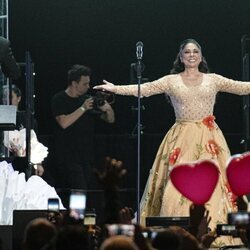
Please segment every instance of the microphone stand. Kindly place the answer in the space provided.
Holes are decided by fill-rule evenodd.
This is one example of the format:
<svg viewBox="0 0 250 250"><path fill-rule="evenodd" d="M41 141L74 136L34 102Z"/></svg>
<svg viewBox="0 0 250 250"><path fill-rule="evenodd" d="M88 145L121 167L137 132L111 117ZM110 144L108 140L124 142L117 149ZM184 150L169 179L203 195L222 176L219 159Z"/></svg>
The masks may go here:
<svg viewBox="0 0 250 250"><path fill-rule="evenodd" d="M249 113L250 104L249 95L245 95L247 96L243 96L243 138L241 142L242 145L243 143L244 151L248 151L249 145L250 136L249 129L250 120ZM241 44L242 64L242 80L244 81L248 81L249 79L249 66L250 62L249 57L249 52L247 52L247 42L249 42L250 40L250 38L247 37L247 35L243 35L241 39Z"/></svg>
<svg viewBox="0 0 250 250"><path fill-rule="evenodd" d="M137 79L137 75L136 77L135 72L137 72L137 63L131 63L130 66L130 83L134 83L138 81ZM146 127L142 124L140 124L136 123L132 130L130 134L130 137L133 138L137 137L137 131L139 125L141 128L141 134L143 134L143 129ZM131 106L131 109L132 113L137 115L137 110L138 110L137 106ZM145 106L141 103L140 108L141 106L141 111L143 111L145 110ZM142 67L141 72L144 71L145 67L144 63L142 63ZM145 78L141 78L141 83L145 81Z"/></svg>
<svg viewBox="0 0 250 250"><path fill-rule="evenodd" d="M26 51L25 56L26 77L25 89L26 91L26 142L26 161L27 165L26 174L26 181L30 178L32 174L33 166L31 162L31 123L32 115L34 111L33 102L33 89L34 81L33 77L34 73L34 65L31 59L30 51Z"/></svg>
<svg viewBox="0 0 250 250"><path fill-rule="evenodd" d="M137 54L137 60L136 67L135 67L137 75L138 91L137 111L137 125L138 123L137 130L137 213L136 220L139 225L140 222L140 154L141 134L141 125L140 127L141 121L141 101L140 99L141 93L142 73L143 69L142 58L142 54L141 56Z"/></svg>

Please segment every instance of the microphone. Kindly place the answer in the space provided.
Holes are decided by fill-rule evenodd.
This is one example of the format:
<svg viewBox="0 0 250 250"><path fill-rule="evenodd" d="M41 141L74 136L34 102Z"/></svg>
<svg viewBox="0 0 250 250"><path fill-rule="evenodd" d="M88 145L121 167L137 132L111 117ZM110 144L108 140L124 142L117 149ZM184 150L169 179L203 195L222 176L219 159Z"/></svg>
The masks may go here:
<svg viewBox="0 0 250 250"><path fill-rule="evenodd" d="M136 44L136 55L138 60L141 60L143 56L143 43L140 41L139 40Z"/></svg>

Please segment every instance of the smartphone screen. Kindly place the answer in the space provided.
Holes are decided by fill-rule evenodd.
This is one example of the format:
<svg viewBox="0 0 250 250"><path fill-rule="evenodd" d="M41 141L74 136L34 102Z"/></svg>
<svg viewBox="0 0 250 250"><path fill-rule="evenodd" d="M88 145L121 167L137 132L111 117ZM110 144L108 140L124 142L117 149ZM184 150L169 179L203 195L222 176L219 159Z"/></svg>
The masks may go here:
<svg viewBox="0 0 250 250"><path fill-rule="evenodd" d="M49 198L48 200L48 204L47 208L49 212L59 212L59 199L57 198Z"/></svg>
<svg viewBox="0 0 250 250"><path fill-rule="evenodd" d="M151 240L155 239L155 238L159 232L155 231L145 231L147 232L142 232L142 234L144 237L145 238L151 239Z"/></svg>
<svg viewBox="0 0 250 250"><path fill-rule="evenodd" d="M111 225L107 225L108 233L109 236L118 235L134 236L134 232L135 228L134 225L117 224L109 224Z"/></svg>
<svg viewBox="0 0 250 250"><path fill-rule="evenodd" d="M250 222L250 214L246 211L242 211L234 213L229 213L228 216L228 223L232 225L248 225Z"/></svg>
<svg viewBox="0 0 250 250"><path fill-rule="evenodd" d="M86 206L86 195L85 191L72 191L70 195L69 206L69 213L70 217L71 217L77 220L81 220L84 219L84 215Z"/></svg>
<svg viewBox="0 0 250 250"><path fill-rule="evenodd" d="M217 224L217 226L216 231L217 235L228 235L237 236L237 230L235 225L221 224Z"/></svg>
<svg viewBox="0 0 250 250"><path fill-rule="evenodd" d="M96 214L92 212L93 213L87 212L85 214L84 221L84 225L95 225L96 223Z"/></svg>

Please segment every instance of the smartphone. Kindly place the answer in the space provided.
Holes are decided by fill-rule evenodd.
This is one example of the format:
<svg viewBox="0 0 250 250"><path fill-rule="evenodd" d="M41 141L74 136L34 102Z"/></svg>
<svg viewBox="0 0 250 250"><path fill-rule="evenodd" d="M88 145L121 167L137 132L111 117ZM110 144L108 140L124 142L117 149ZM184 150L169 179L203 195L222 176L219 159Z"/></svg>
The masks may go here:
<svg viewBox="0 0 250 250"><path fill-rule="evenodd" d="M59 205L59 199L57 198L50 198L48 199L47 208L47 219L53 223L57 224L57 217L59 213L60 208Z"/></svg>
<svg viewBox="0 0 250 250"><path fill-rule="evenodd" d="M47 206L48 212L59 212L60 207L59 206L59 199L57 198L49 198L48 200L48 204Z"/></svg>
<svg viewBox="0 0 250 250"><path fill-rule="evenodd" d="M86 206L86 192L82 190L72 190L70 194L69 205L69 216L74 219L79 220L83 220Z"/></svg>
<svg viewBox="0 0 250 250"><path fill-rule="evenodd" d="M110 236L119 235L134 236L135 225L134 227L134 225L118 224L109 224L111 225L106 225L108 231L108 235Z"/></svg>
<svg viewBox="0 0 250 250"><path fill-rule="evenodd" d="M154 240L156 236L157 236L159 232L157 231L145 231L147 232L142 232L142 234L144 237L145 238L152 240Z"/></svg>
<svg viewBox="0 0 250 250"><path fill-rule="evenodd" d="M248 225L250 221L250 213L246 211L239 211L241 212L232 213L228 213L228 223L231 225Z"/></svg>
<svg viewBox="0 0 250 250"><path fill-rule="evenodd" d="M94 210L90 211L86 211L85 213L84 220L84 225L96 225L96 214Z"/></svg>
<svg viewBox="0 0 250 250"><path fill-rule="evenodd" d="M221 224L217 224L217 226L216 231L217 235L227 235L236 236L238 235L236 226L235 225Z"/></svg>

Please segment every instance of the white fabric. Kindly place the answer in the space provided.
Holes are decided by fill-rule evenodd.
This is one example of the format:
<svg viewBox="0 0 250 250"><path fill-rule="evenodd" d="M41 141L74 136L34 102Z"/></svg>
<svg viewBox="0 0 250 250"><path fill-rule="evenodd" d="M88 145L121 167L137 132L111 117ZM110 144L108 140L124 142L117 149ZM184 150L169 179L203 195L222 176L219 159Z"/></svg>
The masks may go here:
<svg viewBox="0 0 250 250"><path fill-rule="evenodd" d="M47 184L41 177L37 176L31 176L26 182L24 173L19 173L18 171L14 171L12 165L7 163L8 162L4 161L0 163L0 225L12 225L13 219L13 210L31 210L35 209L46 210L48 198L58 198L60 203L60 209L64 209L61 201L54 188Z"/></svg>
<svg viewBox="0 0 250 250"><path fill-rule="evenodd" d="M10 131L5 131L4 134L4 144L9 150L13 151L20 157L24 157L26 154L26 129L24 128L25 129ZM48 153L48 148L38 141L36 134L33 129L32 131L31 129L31 141L30 139L31 147L31 160L30 158L31 163L35 164L39 164L40 163L47 157Z"/></svg>

